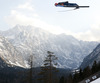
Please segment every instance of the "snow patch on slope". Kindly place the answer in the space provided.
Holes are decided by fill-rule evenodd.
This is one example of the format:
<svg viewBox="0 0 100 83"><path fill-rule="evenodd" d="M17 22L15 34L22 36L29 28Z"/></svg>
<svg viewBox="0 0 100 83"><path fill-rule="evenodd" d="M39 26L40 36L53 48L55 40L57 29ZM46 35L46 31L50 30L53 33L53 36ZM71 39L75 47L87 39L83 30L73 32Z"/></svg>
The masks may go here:
<svg viewBox="0 0 100 83"><path fill-rule="evenodd" d="M89 83L100 83L100 78L97 79Z"/></svg>

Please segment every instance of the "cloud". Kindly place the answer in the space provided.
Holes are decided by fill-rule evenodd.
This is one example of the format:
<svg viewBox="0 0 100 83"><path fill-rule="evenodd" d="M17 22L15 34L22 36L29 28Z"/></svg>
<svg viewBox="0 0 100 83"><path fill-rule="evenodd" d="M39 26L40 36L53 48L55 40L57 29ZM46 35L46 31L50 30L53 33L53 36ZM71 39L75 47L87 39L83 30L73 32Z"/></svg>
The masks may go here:
<svg viewBox="0 0 100 83"><path fill-rule="evenodd" d="M19 9L26 9L32 11L34 10L33 6L29 3L28 2L24 4L18 6Z"/></svg>
<svg viewBox="0 0 100 83"><path fill-rule="evenodd" d="M91 41L100 41L100 13L94 13L93 15L94 19L93 17L94 22L92 26L91 24L91 27L88 31L84 32L75 33L71 31L63 30L64 29L59 26L53 25L46 22L39 18L41 17L35 12L35 8L31 4L29 1L28 3L22 4L17 6L16 9L11 10L10 15L5 17L6 22L11 26L13 27L17 25L17 24L24 25L30 25L34 26L39 27L55 34L66 33L68 35L72 35L78 39L80 40Z"/></svg>
<svg viewBox="0 0 100 83"><path fill-rule="evenodd" d="M37 27L39 27L48 31L56 34L62 33L65 31L58 26L54 26L47 23L34 16L32 17L27 16L20 13L14 10L12 10L12 14L10 16L6 17L6 22L13 27L18 24L28 26L26 25L31 25Z"/></svg>
<svg viewBox="0 0 100 83"><path fill-rule="evenodd" d="M81 32L76 34L77 33L73 33L73 36L80 40L89 41L100 41L100 26L96 26L98 27L93 27L89 30L85 32Z"/></svg>
<svg viewBox="0 0 100 83"><path fill-rule="evenodd" d="M64 30L59 26L55 26L47 23L48 22L45 22L39 18L38 14L32 11L28 12L33 14L29 15L26 13L21 12L23 11L16 10L12 10L10 16L5 17L7 23L13 27L18 24L28 26L26 25L30 25L34 26L39 27L55 34L66 33L68 35L72 35L78 39L80 40L89 41L100 41L100 22L99 24L100 20L100 18L99 20L96 16L95 23L92 25L90 26L92 26L91 29L87 30L89 31L84 32L74 33L70 31Z"/></svg>
<svg viewBox="0 0 100 83"><path fill-rule="evenodd" d="M100 43L100 11L97 11L93 12L91 17L93 18L91 18L92 22L90 26L91 28L84 32L75 33L71 33L71 35L72 35L78 39L80 40L89 41L99 41Z"/></svg>
<svg viewBox="0 0 100 83"><path fill-rule="evenodd" d="M21 4L23 5L18 5L18 7L16 7L16 9L11 10L10 15L5 17L5 20L7 23L8 24L12 27L16 26L17 24L22 25L26 25L24 26L30 25L34 26L39 27L53 33L58 34L65 32L64 31L64 30L60 28L62 27L52 25L47 23L48 22L45 22L39 18L39 15L33 10L35 10L32 5L28 2L29 3ZM28 13L27 11L28 9Z"/></svg>

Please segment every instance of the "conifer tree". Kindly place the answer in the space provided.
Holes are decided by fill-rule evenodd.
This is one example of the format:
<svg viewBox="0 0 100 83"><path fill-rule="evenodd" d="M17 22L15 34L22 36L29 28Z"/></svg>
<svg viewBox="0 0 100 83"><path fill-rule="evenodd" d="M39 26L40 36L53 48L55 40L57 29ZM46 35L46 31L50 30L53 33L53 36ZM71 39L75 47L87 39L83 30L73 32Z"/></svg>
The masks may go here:
<svg viewBox="0 0 100 83"><path fill-rule="evenodd" d="M79 81L81 81L84 77L83 76L83 72L81 68L80 67L79 74Z"/></svg>
<svg viewBox="0 0 100 83"><path fill-rule="evenodd" d="M42 77L38 79L41 80L44 82L42 83L53 83L54 79L53 78L54 74L53 73L57 72L57 70L55 66L56 65L58 64L56 62L57 58L54 54L53 52L47 51L48 54L44 61L44 66L41 67L41 72L38 74L43 76Z"/></svg>
<svg viewBox="0 0 100 83"><path fill-rule="evenodd" d="M32 83L33 75L33 57L34 56L30 55L28 61L29 68L26 76L26 82L28 83Z"/></svg>
<svg viewBox="0 0 100 83"><path fill-rule="evenodd" d="M92 70L91 68L93 75L96 71L97 73L97 62L95 60L92 66Z"/></svg>
<svg viewBox="0 0 100 83"><path fill-rule="evenodd" d="M85 69L84 67L83 74L84 79L85 78L91 75L91 70L89 66L88 65Z"/></svg>
<svg viewBox="0 0 100 83"><path fill-rule="evenodd" d="M68 82L66 83L73 83L73 79L72 74L69 74L68 78Z"/></svg>
<svg viewBox="0 0 100 83"><path fill-rule="evenodd" d="M63 75L60 79L59 83L65 83L64 77Z"/></svg>
<svg viewBox="0 0 100 83"><path fill-rule="evenodd" d="M33 56L31 54L30 59L30 65L29 76L30 80L29 78L29 83L33 83L32 82L33 75L32 77L33 70L32 72L33 64Z"/></svg>
<svg viewBox="0 0 100 83"><path fill-rule="evenodd" d="M79 79L79 75L75 70L75 73L73 77L73 83L78 83Z"/></svg>
<svg viewBox="0 0 100 83"><path fill-rule="evenodd" d="M100 61L97 66L97 71L100 71Z"/></svg>

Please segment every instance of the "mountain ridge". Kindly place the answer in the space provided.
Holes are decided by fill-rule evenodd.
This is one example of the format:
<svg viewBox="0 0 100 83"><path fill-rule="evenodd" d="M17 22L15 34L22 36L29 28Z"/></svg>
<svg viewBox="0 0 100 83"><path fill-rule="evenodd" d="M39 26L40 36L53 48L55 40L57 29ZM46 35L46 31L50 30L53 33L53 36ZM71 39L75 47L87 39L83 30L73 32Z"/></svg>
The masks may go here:
<svg viewBox="0 0 100 83"><path fill-rule="evenodd" d="M58 58L58 67L61 68L77 68L81 63L84 57L86 56L95 48L98 43L96 42L89 42L80 40L80 41L75 38L74 37L69 35L63 34L56 35L48 32L39 28L32 26L22 26L18 25L13 28L6 31L4 31L0 32L0 35L6 38L18 51L21 55L22 58L23 56L24 62L27 61L28 57L31 55L35 56L33 58L34 64L36 64L36 66L39 66L43 64L43 60L44 60L47 54L46 52L49 51L55 52L54 53Z"/></svg>

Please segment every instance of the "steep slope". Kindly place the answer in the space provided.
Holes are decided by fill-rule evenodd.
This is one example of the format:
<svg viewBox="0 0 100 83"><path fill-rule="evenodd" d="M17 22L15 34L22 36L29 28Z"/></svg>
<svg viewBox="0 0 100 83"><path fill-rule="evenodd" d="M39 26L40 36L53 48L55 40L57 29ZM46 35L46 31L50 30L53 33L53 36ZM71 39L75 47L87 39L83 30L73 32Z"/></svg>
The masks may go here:
<svg viewBox="0 0 100 83"><path fill-rule="evenodd" d="M79 67L79 66L83 60L83 58L91 52L92 52L92 50L96 47L97 43L98 42L90 42L80 41L69 35L62 34L58 35L53 34L39 28L31 26L22 26L18 25L13 28L6 31L1 32L0 34L6 38L14 47L24 55L21 56L23 56L25 61L27 61L27 60L29 56L29 55L33 55L34 56L33 58L35 59L33 59L35 66L39 66L42 65L44 59L47 54L46 52L49 51L51 51L55 53L55 54L58 58L58 67L61 68L74 68Z"/></svg>
<svg viewBox="0 0 100 83"><path fill-rule="evenodd" d="M8 63L11 67L12 66L17 65L23 67L25 67L24 60L22 56L19 55L23 55L21 53L17 51L13 45L9 42L8 43L7 39L3 38L5 37L0 36L0 64L3 68L3 64L5 66L7 66ZM6 65L6 63L7 63L7 64Z"/></svg>
<svg viewBox="0 0 100 83"><path fill-rule="evenodd" d="M83 68L84 68L89 65L89 66L93 66L92 65L94 61L99 62L100 62L100 44L92 51L94 52L92 52L86 57L84 59L80 67Z"/></svg>

